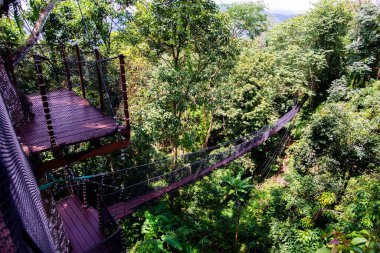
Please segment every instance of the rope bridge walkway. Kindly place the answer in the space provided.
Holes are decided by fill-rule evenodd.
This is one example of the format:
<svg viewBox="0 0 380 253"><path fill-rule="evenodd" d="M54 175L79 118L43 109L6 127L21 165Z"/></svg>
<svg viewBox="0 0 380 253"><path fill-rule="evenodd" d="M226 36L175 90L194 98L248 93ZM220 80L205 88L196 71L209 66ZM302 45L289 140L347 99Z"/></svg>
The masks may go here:
<svg viewBox="0 0 380 253"><path fill-rule="evenodd" d="M289 122L296 116L303 104L299 103L277 121L275 125L269 127L265 127L254 133L251 139L229 148L225 151L210 155L200 160L187 164L183 164L180 168L146 181L129 186L112 192L106 193L102 195L102 200L110 213L115 219L120 219L134 212L139 207L151 201L203 177L214 170L224 166L242 156L263 143L272 136L276 134ZM153 186L149 190L152 192L136 197L138 198L133 198L130 193L136 191L136 188L147 183ZM153 185L157 182L164 180L170 181L169 185L161 188ZM118 199L119 201L114 201ZM111 204L113 202L117 203Z"/></svg>
<svg viewBox="0 0 380 253"><path fill-rule="evenodd" d="M219 145L175 158L167 159L153 163L120 170L119 171L102 173L94 175L88 175L80 177L73 177L68 180L54 180L47 184L40 187L41 191L50 187L57 187L57 183L66 183L67 185L61 188L70 188L71 193L75 192L77 196L81 196L82 208L89 206L87 205L96 206L97 211L91 208L92 215L88 215L94 223L93 213L95 212L98 216L98 228L110 237L106 240L94 246L92 250L101 248L105 248L105 244L113 245L120 234L120 229L116 221L133 213L140 207L148 203L180 188L190 183L198 180L213 171L228 164L254 149L276 134L297 115L299 111L306 99L306 98L294 106L289 112L284 115L272 126L266 126L248 136L248 138L243 138L229 146ZM64 221L65 225L70 232L68 236L73 238L78 231L74 229L81 231L78 233L88 233L86 229L79 228L72 225L77 223L70 220ZM57 202L57 206L68 205L75 202L77 207L79 199L72 196ZM91 195L97 195L95 202L86 198ZM136 173L131 173L135 170L139 170L140 179L136 178ZM75 183L80 183L79 190L75 191ZM83 222L88 223L84 215L82 215ZM59 208L61 215L68 215ZM88 239L83 241L88 244ZM77 199L72 202L72 198Z"/></svg>

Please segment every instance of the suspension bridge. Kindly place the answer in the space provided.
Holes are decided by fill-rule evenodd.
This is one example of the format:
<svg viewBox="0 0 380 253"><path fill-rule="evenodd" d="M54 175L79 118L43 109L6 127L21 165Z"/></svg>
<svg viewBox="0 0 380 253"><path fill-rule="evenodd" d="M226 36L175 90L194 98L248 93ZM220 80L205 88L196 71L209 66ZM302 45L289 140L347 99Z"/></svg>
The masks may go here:
<svg viewBox="0 0 380 253"><path fill-rule="evenodd" d="M65 229L73 244L74 252L89 251L93 248L98 250L105 247L115 247L116 240L112 240L117 234L118 228L117 221L135 212L141 207L163 196L202 178L211 172L228 164L256 148L278 132L297 115L305 100L302 100L283 116L273 125L263 127L236 143L229 145L219 145L179 157L175 160L176 164L173 169L173 158L117 171L84 176L70 179L69 182L80 182L80 191L71 190L72 194L56 203L57 208L63 220ZM148 179L121 186L120 182L131 176L133 170L138 170L142 174L151 175ZM87 196L97 193L96 209L89 206ZM42 190L61 182L68 182L66 179L62 181L53 181L41 187ZM107 241L101 231L108 231L109 236ZM95 185L98 187L89 187L89 185ZM73 188L73 184L67 188ZM89 192L91 188L93 192Z"/></svg>

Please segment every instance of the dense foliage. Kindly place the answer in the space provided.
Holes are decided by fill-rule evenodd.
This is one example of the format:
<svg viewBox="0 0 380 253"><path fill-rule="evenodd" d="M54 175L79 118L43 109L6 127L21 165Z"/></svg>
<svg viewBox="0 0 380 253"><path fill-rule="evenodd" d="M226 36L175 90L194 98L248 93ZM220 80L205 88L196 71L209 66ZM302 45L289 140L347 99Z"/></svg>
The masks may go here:
<svg viewBox="0 0 380 253"><path fill-rule="evenodd" d="M364 1L321 0L306 14L291 18L273 27L262 3L236 4L227 6L222 12L212 0L165 0L137 1L81 0L81 12L75 0L59 3L45 26L42 41L54 49L57 43L79 43L82 47L97 46L107 55L122 53L127 56L128 76L131 117L133 126L132 145L127 149L127 160L121 160L118 153L108 157L99 157L74 166L73 170L78 175L108 171L193 151L225 141L230 141L273 122L290 109L296 99L306 96L310 97L296 121L280 133L291 133L291 141L286 144L285 151L275 157L275 151L283 139L275 137L257 149L227 166L141 210L122 221L124 242L131 252L380 252L380 80L380 6ZM1 54L5 54L25 39L28 31L21 26L34 22L46 1L30 0L26 13L1 18L0 25ZM23 69L19 85L31 90L31 72ZM144 171L138 171L136 178L144 178ZM118 67L110 65L111 71Z"/></svg>

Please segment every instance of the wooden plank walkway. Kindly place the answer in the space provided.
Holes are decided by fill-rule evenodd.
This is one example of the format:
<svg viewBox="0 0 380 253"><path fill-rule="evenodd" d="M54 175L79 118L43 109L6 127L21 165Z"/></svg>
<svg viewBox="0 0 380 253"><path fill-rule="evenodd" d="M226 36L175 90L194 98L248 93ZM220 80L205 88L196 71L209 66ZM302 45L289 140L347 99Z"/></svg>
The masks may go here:
<svg viewBox="0 0 380 253"><path fill-rule="evenodd" d="M85 208L77 196L73 195L57 202L56 205L58 211L63 222L65 231L71 242L73 249L72 253L77 253L82 252L88 250L92 247L104 241L105 239L103 235L100 231L98 225L98 212L93 208Z"/></svg>
<svg viewBox="0 0 380 253"><path fill-rule="evenodd" d="M65 90L59 90L48 93L48 99L52 117L52 123L57 145L60 146L70 145L82 142L101 138L112 134L117 131L117 127L113 118L104 115L85 99L77 95L73 91ZM29 153L46 151L51 148L49 136L46 124L42 102L40 94L33 94L28 96L33 104L33 110L35 114L33 121L23 126L16 130L25 151Z"/></svg>

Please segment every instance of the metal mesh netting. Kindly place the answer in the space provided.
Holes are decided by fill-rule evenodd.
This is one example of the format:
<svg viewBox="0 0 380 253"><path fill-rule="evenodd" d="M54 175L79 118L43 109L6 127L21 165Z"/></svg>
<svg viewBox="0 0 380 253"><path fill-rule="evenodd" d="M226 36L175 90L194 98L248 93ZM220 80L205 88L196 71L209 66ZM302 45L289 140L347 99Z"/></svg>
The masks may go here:
<svg viewBox="0 0 380 253"><path fill-rule="evenodd" d="M11 118L13 124L16 125L20 125L24 122L26 118L22 112L24 107L23 106L20 94L20 92L13 86L11 84L8 74L5 69L5 65L3 64L3 60L0 56L0 92L3 96L4 101L6 105Z"/></svg>
<svg viewBox="0 0 380 253"><path fill-rule="evenodd" d="M39 92L36 80L35 63L33 59L33 55L41 55L43 60L42 67L42 72L47 91L49 92L61 89L72 89L77 95L82 96L84 90L86 99L93 105L100 108L102 102L104 106L104 114L114 117L117 113L121 119L124 117L117 112L122 102L121 90L119 76L119 61L117 57L108 58L104 56L99 52L99 59L97 62L95 50L86 51L72 45L68 45L64 47L58 45L52 46L37 44L18 65L16 69L16 76L17 82L21 89L28 94ZM100 74L97 70L97 65L100 69ZM83 88L81 85L81 79L83 82ZM101 99L100 92L103 92Z"/></svg>
<svg viewBox="0 0 380 253"><path fill-rule="evenodd" d="M30 166L19 144L15 134L6 108L2 96L0 96L0 194L0 252L55 252L55 245L51 236L47 222L46 215L43 208L39 191Z"/></svg>

